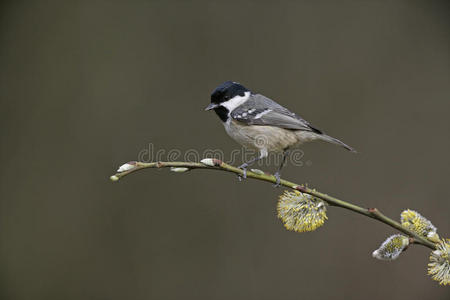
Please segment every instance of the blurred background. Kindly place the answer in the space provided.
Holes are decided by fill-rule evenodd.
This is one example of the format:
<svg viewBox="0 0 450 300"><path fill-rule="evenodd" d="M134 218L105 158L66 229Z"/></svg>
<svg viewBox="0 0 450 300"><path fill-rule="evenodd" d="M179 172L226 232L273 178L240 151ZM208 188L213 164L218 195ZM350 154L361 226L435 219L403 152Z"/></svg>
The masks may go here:
<svg viewBox="0 0 450 300"><path fill-rule="evenodd" d="M137 159L139 153L153 144L154 149L222 149L225 154L240 148L226 134L214 113L203 112L212 90L224 80L234 80L283 104L317 126L360 151L356 156L338 147L319 142L305 145L303 167L286 166L283 176L365 207L376 207L397 220L402 209L413 208L432 220L442 236L449 237L450 111L450 4L446 1L283 1L275 3L228 1L3 1L0 10L1 187L0 192L0 299L379 299L449 299L450 292L425 275L430 249L415 245L394 262L375 261L370 255L387 236L396 232L386 225L339 208L329 208L327 223L315 232L300 234L286 231L276 216L276 200L282 190L252 179L239 184L235 176L218 172L196 171L178 175L165 170L146 170L112 184L108 179L122 163Z"/></svg>

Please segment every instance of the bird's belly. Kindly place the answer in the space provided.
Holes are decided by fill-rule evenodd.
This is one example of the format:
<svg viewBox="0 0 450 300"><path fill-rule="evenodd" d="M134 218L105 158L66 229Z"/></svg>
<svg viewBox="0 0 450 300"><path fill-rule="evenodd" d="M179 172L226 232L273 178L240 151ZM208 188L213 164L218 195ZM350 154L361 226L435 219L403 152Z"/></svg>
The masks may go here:
<svg viewBox="0 0 450 300"><path fill-rule="evenodd" d="M225 129L229 136L245 147L257 150L265 150L269 152L281 152L288 148L294 147L302 142L300 138L301 136L295 131L270 126L246 125L233 120L224 123Z"/></svg>

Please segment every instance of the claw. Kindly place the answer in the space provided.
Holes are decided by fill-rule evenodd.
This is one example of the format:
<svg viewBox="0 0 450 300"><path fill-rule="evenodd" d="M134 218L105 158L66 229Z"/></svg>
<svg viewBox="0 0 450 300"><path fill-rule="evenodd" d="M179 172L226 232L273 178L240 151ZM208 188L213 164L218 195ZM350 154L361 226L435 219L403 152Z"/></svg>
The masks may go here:
<svg viewBox="0 0 450 300"><path fill-rule="evenodd" d="M281 186L280 182L281 180L279 171L278 173L277 171L274 175L275 179L276 177L276 183L272 186L276 187L280 187Z"/></svg>
<svg viewBox="0 0 450 300"><path fill-rule="evenodd" d="M242 179L246 179L247 177L247 167L248 165L244 163L244 165L243 163L240 167L239 165L239 169L242 169L243 170L243 174L242 175L238 175L239 181L242 181Z"/></svg>

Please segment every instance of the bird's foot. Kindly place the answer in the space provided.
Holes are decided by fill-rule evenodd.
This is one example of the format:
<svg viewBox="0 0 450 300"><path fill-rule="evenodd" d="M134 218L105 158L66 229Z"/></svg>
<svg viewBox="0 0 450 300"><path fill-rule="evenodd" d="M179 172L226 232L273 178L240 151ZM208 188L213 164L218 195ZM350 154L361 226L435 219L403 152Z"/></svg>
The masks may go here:
<svg viewBox="0 0 450 300"><path fill-rule="evenodd" d="M238 177L239 181L242 181L242 179L246 179L247 177L247 170L248 164L245 163L243 164L237 168L242 169L243 173L242 175L240 174L238 174Z"/></svg>
<svg viewBox="0 0 450 300"><path fill-rule="evenodd" d="M281 186L280 181L281 183L280 173L278 172L277 171L274 175L275 179L276 177L276 183L272 186L276 187L280 187Z"/></svg>

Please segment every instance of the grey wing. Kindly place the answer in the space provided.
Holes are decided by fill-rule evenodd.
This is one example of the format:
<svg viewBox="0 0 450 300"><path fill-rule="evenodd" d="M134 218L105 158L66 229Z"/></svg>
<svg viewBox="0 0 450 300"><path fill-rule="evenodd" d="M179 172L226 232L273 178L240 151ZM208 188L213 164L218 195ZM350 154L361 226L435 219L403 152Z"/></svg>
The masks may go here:
<svg viewBox="0 0 450 300"><path fill-rule="evenodd" d="M274 126L287 129L310 131L321 134L322 132L312 126L305 120L295 114L272 100L260 94L252 94L246 102L239 106L231 112L231 117L236 120L249 125L261 125Z"/></svg>

